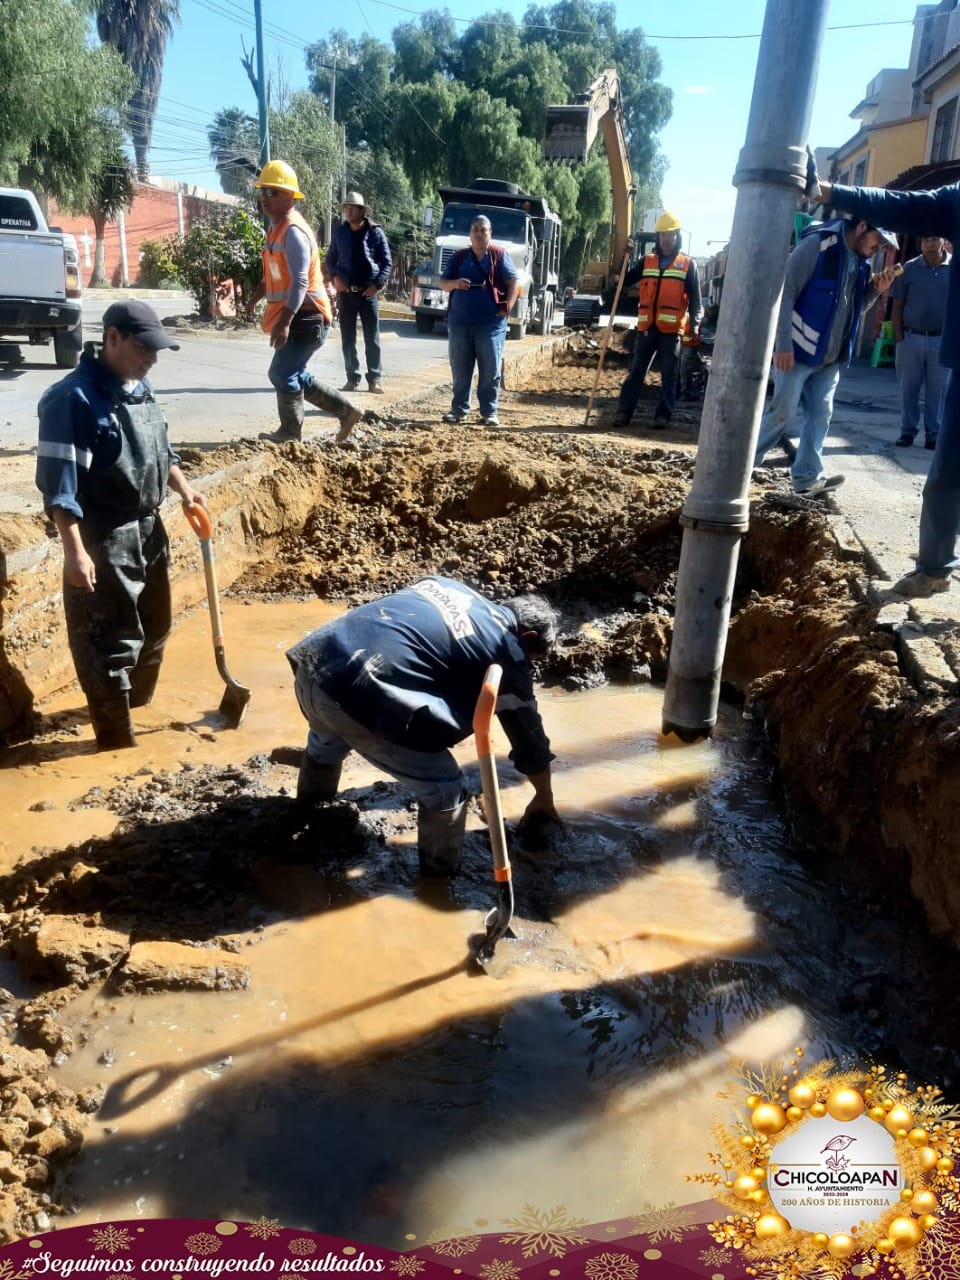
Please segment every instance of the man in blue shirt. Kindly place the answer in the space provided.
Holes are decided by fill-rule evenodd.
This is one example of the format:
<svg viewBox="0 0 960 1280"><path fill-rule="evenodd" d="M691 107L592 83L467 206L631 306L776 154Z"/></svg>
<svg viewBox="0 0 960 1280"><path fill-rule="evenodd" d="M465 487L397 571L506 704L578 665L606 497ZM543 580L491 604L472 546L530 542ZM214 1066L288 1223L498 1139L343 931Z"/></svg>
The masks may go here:
<svg viewBox="0 0 960 1280"><path fill-rule="evenodd" d="M361 384L356 338L358 317L363 330L369 392L382 393L382 362L379 327L378 293L388 284L392 269L392 257L387 239L381 227L370 219L372 211L358 191L349 191L341 207L345 221L334 229L325 263L327 272L337 292L341 339L347 380L341 390L357 391Z"/></svg>
<svg viewBox="0 0 960 1280"><path fill-rule="evenodd" d="M129 710L151 702L172 620L167 537L158 511L169 484L185 505L207 505L182 474L177 455L169 448L167 425L146 379L160 349L180 349L168 336L155 312L143 301L114 302L104 313L103 347L87 345L76 370L46 391L40 401L37 479L47 513L58 530L64 549L63 598L68 636L77 676L88 703L99 751L137 746Z"/></svg>
<svg viewBox="0 0 960 1280"><path fill-rule="evenodd" d="M450 295L447 318L448 332L448 349L453 385L451 411L442 418L445 423L458 424L464 422L469 414L471 385L475 367L477 371L477 392L481 424L498 427L498 401L501 361L508 317L519 294L520 283L514 264L506 251L491 244L493 229L486 215L477 215L472 221L469 234L470 246L453 254L441 279L441 289Z"/></svg>
<svg viewBox="0 0 960 1280"><path fill-rule="evenodd" d="M899 447L911 447L916 436L920 419L920 396L923 391L924 448L934 450L938 433L947 373L938 360L947 297L949 256L943 238L926 236L920 240L921 254L904 264L903 274L891 288L891 318L896 346L896 368L901 394L901 432L894 444Z"/></svg>
<svg viewBox="0 0 960 1280"><path fill-rule="evenodd" d="M893 590L908 597L927 597L950 589L952 570L960 564L955 551L960 527L960 375L960 256L954 254L948 266L949 280L939 360L950 373L933 457L923 493L916 569L899 580ZM871 221L881 221L894 230L923 237L936 236L955 244L960 240L960 184L952 184L934 190L904 192L873 188L847 187L819 180L814 172L808 174L808 191L826 204Z"/></svg>
<svg viewBox="0 0 960 1280"><path fill-rule="evenodd" d="M310 727L297 788L298 801L312 802L336 796L343 760L351 749L410 788L419 799L418 842L421 871L426 875L455 875L459 865L466 820L466 793L462 773L449 749L472 733L472 717L487 668L495 662L504 669L496 711L512 746L510 758L535 788L523 820L558 820L552 793L550 763L553 758L536 703L530 659L546 656L557 636L556 615L545 599L527 595L497 605L458 581L432 576L398 592L355 609L313 633L286 653L295 674L295 696Z"/></svg>

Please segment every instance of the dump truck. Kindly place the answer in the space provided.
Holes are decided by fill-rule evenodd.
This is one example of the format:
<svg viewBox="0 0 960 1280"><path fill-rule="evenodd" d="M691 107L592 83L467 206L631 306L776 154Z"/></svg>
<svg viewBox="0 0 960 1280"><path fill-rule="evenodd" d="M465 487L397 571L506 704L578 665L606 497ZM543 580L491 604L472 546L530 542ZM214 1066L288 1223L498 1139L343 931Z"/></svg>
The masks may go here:
<svg viewBox="0 0 960 1280"><path fill-rule="evenodd" d="M508 321L508 333L511 338L523 338L529 325L536 333L549 334L557 304L561 239L561 222L544 197L533 195L511 182L495 179L479 178L466 187L438 187L443 209L430 263L420 265L415 273L412 301L418 332L431 333L437 321L445 321L449 296L439 288L442 275L456 250L468 247L471 221L479 214L487 215L492 225L492 243L509 253L521 281L520 293Z"/></svg>
<svg viewBox="0 0 960 1280"><path fill-rule="evenodd" d="M608 254L605 259L596 258L585 265L573 298L567 300L564 310L564 324L573 327L589 326L598 323L602 309L612 304L621 265L633 227L636 192L626 139L620 95L619 76L614 68L606 68L585 93L576 96L568 104L548 105L545 133L542 149L544 159L556 163L585 164L598 132L602 133L611 179L613 205ZM636 309L637 289L631 291L632 309ZM631 309L631 302L622 296L623 310Z"/></svg>

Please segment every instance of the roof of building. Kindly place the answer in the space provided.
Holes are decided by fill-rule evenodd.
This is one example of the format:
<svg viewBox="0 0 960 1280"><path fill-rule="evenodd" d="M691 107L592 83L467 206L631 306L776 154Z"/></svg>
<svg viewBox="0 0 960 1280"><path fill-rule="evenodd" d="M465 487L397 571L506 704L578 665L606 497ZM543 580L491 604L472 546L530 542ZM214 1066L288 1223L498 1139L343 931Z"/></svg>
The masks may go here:
<svg viewBox="0 0 960 1280"><path fill-rule="evenodd" d="M941 162L915 165L903 171L886 184L887 189L902 190L929 190L960 181L960 159Z"/></svg>
<svg viewBox="0 0 960 1280"><path fill-rule="evenodd" d="M939 68L956 54L960 49L960 42L957 42L940 56L921 71L912 83L914 87L918 86L925 81L931 72Z"/></svg>

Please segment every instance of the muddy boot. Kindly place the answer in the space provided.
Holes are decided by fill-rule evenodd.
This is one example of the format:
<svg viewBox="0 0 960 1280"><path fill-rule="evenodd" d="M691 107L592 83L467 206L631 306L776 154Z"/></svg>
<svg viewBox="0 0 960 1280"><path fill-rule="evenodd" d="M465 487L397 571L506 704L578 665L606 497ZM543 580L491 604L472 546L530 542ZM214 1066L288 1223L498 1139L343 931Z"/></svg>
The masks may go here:
<svg viewBox="0 0 960 1280"><path fill-rule="evenodd" d="M304 750L298 776L296 798L299 803L314 804L335 798L339 785L342 767L341 763L319 763L312 760Z"/></svg>
<svg viewBox="0 0 960 1280"><path fill-rule="evenodd" d="M133 748L138 745L131 721L128 694L123 694L89 703L89 710L95 734L98 751Z"/></svg>
<svg viewBox="0 0 960 1280"><path fill-rule="evenodd" d="M134 708L148 706L152 701L160 671L160 666L158 662L145 667L137 667L130 674L129 707Z"/></svg>
<svg viewBox="0 0 960 1280"><path fill-rule="evenodd" d="M304 415L304 394L277 391L276 395L280 427L276 432L261 432L258 438L275 443L297 442L301 441Z"/></svg>
<svg viewBox="0 0 960 1280"><path fill-rule="evenodd" d="M304 389L304 398L312 405L338 418L340 426L336 439L339 444L345 441L353 428L362 419L362 412L356 408L342 395L331 388L315 382L313 385Z"/></svg>
<svg viewBox="0 0 960 1280"><path fill-rule="evenodd" d="M445 811L428 810L420 806L418 813L418 847L420 870L422 876L454 876L459 872L467 814L467 803L464 799L455 808Z"/></svg>

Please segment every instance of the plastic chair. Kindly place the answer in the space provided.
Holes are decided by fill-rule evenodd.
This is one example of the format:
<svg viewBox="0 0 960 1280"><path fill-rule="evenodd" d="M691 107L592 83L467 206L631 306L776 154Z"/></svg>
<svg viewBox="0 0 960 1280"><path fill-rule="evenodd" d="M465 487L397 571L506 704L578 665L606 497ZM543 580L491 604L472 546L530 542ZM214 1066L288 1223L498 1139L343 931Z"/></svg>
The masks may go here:
<svg viewBox="0 0 960 1280"><path fill-rule="evenodd" d="M896 344L891 331L889 337L883 332L874 342L870 363L872 368L891 366L895 365ZM887 329L889 322L884 322L883 330Z"/></svg>

